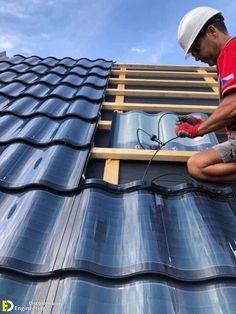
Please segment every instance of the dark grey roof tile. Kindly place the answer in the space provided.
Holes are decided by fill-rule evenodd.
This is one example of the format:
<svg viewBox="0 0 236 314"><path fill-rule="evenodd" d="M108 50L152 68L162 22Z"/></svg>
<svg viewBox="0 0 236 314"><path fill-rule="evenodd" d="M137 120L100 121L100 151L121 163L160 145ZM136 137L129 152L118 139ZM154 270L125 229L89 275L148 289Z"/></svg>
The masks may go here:
<svg viewBox="0 0 236 314"><path fill-rule="evenodd" d="M9 62L12 64L17 64L23 62L25 59L26 58L20 55L16 55L14 56L10 58L9 57Z"/></svg>
<svg viewBox="0 0 236 314"><path fill-rule="evenodd" d="M31 86L27 88L27 87L25 88L24 93L25 94L35 97L39 98L47 96L49 93L50 89L47 85L43 84L35 84ZM0 91L1 93L1 88Z"/></svg>
<svg viewBox="0 0 236 314"><path fill-rule="evenodd" d="M54 73L58 74L63 75L67 73L68 69L63 66L58 66L54 67L50 69L49 67L48 72L49 73Z"/></svg>
<svg viewBox="0 0 236 314"><path fill-rule="evenodd" d="M70 70L69 71L70 75L72 73L74 73L80 76L97 75L97 76L107 78L110 72L110 70L108 70L102 69L98 67L94 67L90 69L86 69L80 66L76 66Z"/></svg>
<svg viewBox="0 0 236 314"><path fill-rule="evenodd" d="M54 96L58 96L65 99L70 99L76 96L76 93L77 89L69 86L64 85L60 85L56 87L51 91L50 95Z"/></svg>
<svg viewBox="0 0 236 314"><path fill-rule="evenodd" d="M59 65L63 65L67 67L71 67L75 65L76 64L76 60L74 60L70 58L63 58L63 59L58 61L57 64Z"/></svg>
<svg viewBox="0 0 236 314"><path fill-rule="evenodd" d="M80 65L86 68L99 67L106 69L110 69L111 65L112 65L112 61L108 61L101 59L91 60L85 58L78 60L76 63L76 65Z"/></svg>
<svg viewBox="0 0 236 314"><path fill-rule="evenodd" d="M46 117L37 117L28 119L24 119L11 115L5 115L0 118L0 143L5 143L14 141L19 140L30 143L38 144L51 144L61 142L62 144L65 143L73 145L77 147L82 147L89 146L92 140L93 135L95 128L95 123L86 122L76 118L73 118L65 120L56 121Z"/></svg>
<svg viewBox="0 0 236 314"><path fill-rule="evenodd" d="M31 71L35 72L39 74L43 74L47 73L49 69L48 68L47 66L41 65L37 65L35 66L30 68L30 72Z"/></svg>
<svg viewBox="0 0 236 314"><path fill-rule="evenodd" d="M92 101L97 101L102 100L104 93L104 89L97 89L93 87L89 86L83 86L77 91L76 96L79 97L84 97Z"/></svg>
<svg viewBox="0 0 236 314"><path fill-rule="evenodd" d="M51 57L47 57L49 58L46 58L42 60L41 60L40 64L43 64L48 66L51 67L55 66L58 62L55 58Z"/></svg>
<svg viewBox="0 0 236 314"><path fill-rule="evenodd" d="M11 66L12 65L7 62L0 62L0 71L4 71L10 68Z"/></svg>
<svg viewBox="0 0 236 314"><path fill-rule="evenodd" d="M170 189L157 188L156 192L149 190L140 191L134 188L122 193L122 187L112 186L109 191L109 185L102 185L106 191L94 187L83 190L83 192L72 232L73 236L70 241L63 267L64 268L85 270L100 276L116 277L131 276L139 273L158 273L182 280L201 280L216 277L229 276L236 277L235 268L236 264L235 255L236 217L232 203L233 195L231 190L231 201L228 195L211 195L209 191L193 185L186 190L187 185Z"/></svg>
<svg viewBox="0 0 236 314"><path fill-rule="evenodd" d="M88 120L98 119L101 103L92 103L89 101L84 99L80 99L72 101L67 101L57 98L52 98L45 100L38 100L34 98L26 96L15 100L11 102L6 98L0 95L0 112L9 113L13 113L20 116L25 117L33 116L39 114L43 114L49 117L58 118L64 117L71 116L79 117Z"/></svg>
<svg viewBox="0 0 236 314"><path fill-rule="evenodd" d="M0 211L0 222L1 232L0 237L1 241L0 250L0 263L1 267L9 268L27 273L46 273L52 271L59 247L74 200L74 196L59 195L39 190L35 190L16 194L9 194L0 192L0 200L1 204Z"/></svg>
<svg viewBox="0 0 236 314"><path fill-rule="evenodd" d="M12 71L6 71L1 73L0 74L0 81L5 82L12 82L10 81L15 80L18 75L16 75L18 74Z"/></svg>
<svg viewBox="0 0 236 314"><path fill-rule="evenodd" d="M11 303L7 303L7 307L6 311L11 309L11 304L13 307L12 312L19 313L29 313L28 308L32 305L38 313L36 304L41 304L46 301L47 294L52 280L44 281L38 281L32 277L31 280L20 278L15 275L6 275L0 274L0 287L1 309L3 304L2 300L9 302L9 301L13 303L13 306Z"/></svg>
<svg viewBox="0 0 236 314"><path fill-rule="evenodd" d="M17 64L15 65L10 67L10 69L16 71L16 72L20 72L20 73L28 71L30 68L30 66L26 64L20 63L21 64Z"/></svg>
<svg viewBox="0 0 236 314"><path fill-rule="evenodd" d="M26 58L23 60L22 61L30 65L37 65L41 60L42 59L36 56L32 56L27 58Z"/></svg>
<svg viewBox="0 0 236 314"><path fill-rule="evenodd" d="M84 82L85 78L81 76L73 74L68 74L70 75L64 76L66 77L61 80L61 83L68 83L75 86L79 86L83 84L84 84Z"/></svg>
<svg viewBox="0 0 236 314"><path fill-rule="evenodd" d="M70 74L74 73L80 76L84 76L88 75L88 70L80 66L76 66L74 67L71 69L70 69L68 73Z"/></svg>
<svg viewBox="0 0 236 314"><path fill-rule="evenodd" d="M55 305L51 314L56 314L79 313L78 308L83 313L95 314L99 311L101 313L115 313L123 314L127 313L144 314L142 313L154 314L159 313L164 314L187 313L203 314L204 313L221 313L234 314L236 307L235 297L236 291L236 283L207 283L203 286L197 287L193 284L170 283L163 280L158 281L153 279L138 279L132 282L118 283L92 279L80 278L74 276L60 281L54 302ZM61 300L66 300L66 302L61 302Z"/></svg>
<svg viewBox="0 0 236 314"><path fill-rule="evenodd" d="M33 73L29 72L31 73L27 73L19 75L14 79L21 81L22 83L31 84L37 81L38 79L38 75L37 75L34 73Z"/></svg>
<svg viewBox="0 0 236 314"><path fill-rule="evenodd" d="M35 185L40 185L52 189L62 191L69 191L78 188L85 165L88 157L89 149L78 150L62 145L55 145L45 148L37 148L24 144L12 144L10 145L0 147L0 187L3 187L11 189L17 189Z"/></svg>
<svg viewBox="0 0 236 314"><path fill-rule="evenodd" d="M51 74L48 74L44 76L39 79L39 82L45 82L52 85L56 85L60 82L58 81L61 81L61 76L58 75L53 73L49 73Z"/></svg>
<svg viewBox="0 0 236 314"><path fill-rule="evenodd" d="M65 78L61 80L61 83L68 83L75 86L86 85L91 85L95 87L99 87L103 88L105 87L107 83L107 79L103 78L100 78L94 75L83 77L74 74L70 74L65 77Z"/></svg>
<svg viewBox="0 0 236 314"><path fill-rule="evenodd" d="M4 86L0 88L0 93L4 94L4 95L12 97L16 97L20 95L26 88L26 86L24 84L16 82L17 83L11 83Z"/></svg>

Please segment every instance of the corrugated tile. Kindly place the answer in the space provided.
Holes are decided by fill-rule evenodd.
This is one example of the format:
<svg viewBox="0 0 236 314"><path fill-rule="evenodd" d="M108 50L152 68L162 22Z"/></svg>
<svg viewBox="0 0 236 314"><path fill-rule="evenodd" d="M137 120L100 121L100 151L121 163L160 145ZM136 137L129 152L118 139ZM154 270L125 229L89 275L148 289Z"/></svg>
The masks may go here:
<svg viewBox="0 0 236 314"><path fill-rule="evenodd" d="M56 74L51 73L49 74L48 74L44 76L39 79L40 82L45 82L49 84L54 85L58 84L61 80L61 76L60 76Z"/></svg>
<svg viewBox="0 0 236 314"><path fill-rule="evenodd" d="M89 86L83 86L76 92L76 96L79 97L83 97L89 100L94 101L98 101L103 99L105 91L105 88L101 89L100 87L100 89Z"/></svg>
<svg viewBox="0 0 236 314"><path fill-rule="evenodd" d="M89 149L78 150L62 145L52 145L49 147L37 148L24 144L10 144L12 145L0 146L0 187L12 189L18 189L33 186L37 187L38 185L52 189L62 191L69 191L78 188L85 165L88 157Z"/></svg>
<svg viewBox="0 0 236 314"><path fill-rule="evenodd" d="M33 279L31 281L23 278L19 278L15 275L4 275L0 274L0 291L1 309L3 309L3 301L13 302L13 308L11 311L14 313L30 313L30 307L31 309L31 313L40 313L40 308L45 306L48 310L48 304L45 304L47 295L50 286L51 280L46 281L40 280L42 281L37 281ZM11 304L7 303L7 307L6 312L10 310ZM34 306L34 311L32 310Z"/></svg>
<svg viewBox="0 0 236 314"><path fill-rule="evenodd" d="M0 93L6 96L12 97L16 97L20 95L26 88L26 86L24 84L20 83L11 83L1 87L0 89Z"/></svg>
<svg viewBox="0 0 236 314"><path fill-rule="evenodd" d="M17 77L17 73L16 73L12 71L7 71L0 73L0 81L3 82L10 82L16 78Z"/></svg>
<svg viewBox="0 0 236 314"><path fill-rule="evenodd" d="M177 116L175 114L165 113L150 114L139 111L129 111L131 112L123 113L115 112L113 117L111 138L110 145L111 147L124 148L135 148L139 149L142 148L138 140L138 136L141 143L144 148L158 148L158 144L150 140L150 136L141 130L137 131L140 128L152 135L154 134L158 136L158 123L160 126L159 131L159 139L164 143L173 138L175 138L164 146L163 145L162 150L184 150L197 151L209 148L218 143L215 133L211 133L203 136L192 139L188 138L176 138L175 129L175 125ZM193 113L194 115L204 119L208 118L206 114L198 113ZM160 124L159 123L159 118L161 118Z"/></svg>
<svg viewBox="0 0 236 314"><path fill-rule="evenodd" d="M95 67L89 70L81 67L82 66L75 66L75 67L71 69L68 73L74 73L81 76L90 75L96 75L100 77L106 77L108 76L110 71L109 70L105 70L98 67Z"/></svg>
<svg viewBox="0 0 236 314"><path fill-rule="evenodd" d="M63 268L82 269L103 276L117 277L130 276L140 273L159 273L182 280L201 280L214 277L235 276L236 258L235 260L236 219L234 210L227 195L222 194L214 195L196 186L176 187L172 189L162 189L157 192L136 190L117 194L123 188L116 186L111 187L107 184L98 188L87 188L83 192L69 246ZM106 188L111 191L103 191L102 188Z"/></svg>
<svg viewBox="0 0 236 314"><path fill-rule="evenodd" d="M0 199L1 203L0 212L0 267L9 268L26 273L46 273L52 271L53 267L60 245L67 221L71 211L74 200L74 196L57 195L45 191L35 190L17 194L9 194L0 192Z"/></svg>
<svg viewBox="0 0 236 314"><path fill-rule="evenodd" d="M52 314L61 313L65 314L70 313L86 313L95 314L98 310L102 313L110 313L119 314L123 313L150 314L162 313L160 314L193 313L199 314L208 313L215 313L234 314L236 307L235 295L236 293L236 284L220 284L208 283L204 286L196 287L193 285L181 285L176 283L160 282L153 280L138 280L132 283L114 284L81 279L71 277L60 281ZM66 299L66 302L59 302Z"/></svg>
<svg viewBox="0 0 236 314"><path fill-rule="evenodd" d="M22 140L29 143L40 144L54 144L60 142L61 144L65 143L73 145L79 147L90 146L96 125L95 123L88 122L75 118L60 121L56 121L46 117L37 117L29 119L24 119L11 115L6 115L1 117L0 118L0 143L5 143L9 142Z"/></svg>
<svg viewBox="0 0 236 314"><path fill-rule="evenodd" d="M0 112L9 113L13 113L23 117L27 117L36 115L41 114L45 115L49 117L58 118L72 116L79 117L88 120L98 119L100 107L101 106L99 102L93 103L89 101L84 99L80 99L72 101L67 101L54 97L50 97L50 99L44 100L38 100L31 97L26 96L13 101L9 101L6 97L0 96Z"/></svg>

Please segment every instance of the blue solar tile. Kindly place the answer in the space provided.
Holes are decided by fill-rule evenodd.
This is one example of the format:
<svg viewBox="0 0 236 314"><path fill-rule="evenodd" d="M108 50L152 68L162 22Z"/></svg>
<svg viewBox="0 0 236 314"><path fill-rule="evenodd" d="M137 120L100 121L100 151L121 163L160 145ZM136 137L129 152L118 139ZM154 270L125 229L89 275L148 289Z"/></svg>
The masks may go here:
<svg viewBox="0 0 236 314"><path fill-rule="evenodd" d="M25 58L23 61L26 63L32 65L37 65L41 60L42 59L36 56L31 56L33 57Z"/></svg>
<svg viewBox="0 0 236 314"><path fill-rule="evenodd" d="M46 58L42 60L41 60L40 64L43 64L48 66L51 67L55 66L58 62L55 58L49 57L47 58Z"/></svg>
<svg viewBox="0 0 236 314"><path fill-rule="evenodd" d="M28 71L30 68L30 66L26 64L20 63L22 64L18 64L10 67L10 69L16 71L16 72L20 72L20 73Z"/></svg>
<svg viewBox="0 0 236 314"><path fill-rule="evenodd" d="M87 158L88 158L89 149L78 150L62 145L55 145L43 148L35 148L25 144L13 144L0 147L0 187L15 189L38 185L52 189L62 191L69 191L78 188Z"/></svg>
<svg viewBox="0 0 236 314"><path fill-rule="evenodd" d="M23 313L40 313L43 309L48 310L50 305L45 303L51 280L45 281L38 281L33 279L29 280L25 278L19 278L15 275L4 275L0 274L0 292L1 308L2 312ZM3 305L7 307L3 311ZM13 309L11 311L11 305L13 305ZM2 302L4 301L9 301L6 303Z"/></svg>
<svg viewBox="0 0 236 314"><path fill-rule="evenodd" d="M56 121L46 117L37 117L29 119L24 119L11 115L5 115L0 118L0 143L5 143L18 140L24 141L29 143L42 144L51 144L61 142L61 144L65 143L73 145L77 147L81 147L90 146L92 139L95 129L96 123L86 122L76 118L69 119L60 121Z"/></svg>
<svg viewBox="0 0 236 314"><path fill-rule="evenodd" d="M11 66L12 65L7 62L0 62L0 71L4 71L9 69Z"/></svg>
<svg viewBox="0 0 236 314"><path fill-rule="evenodd" d="M75 86L80 86L82 83L83 85L85 80L84 77L81 77L77 75L71 74L70 74L68 75L63 79L62 79L61 83L67 83L71 84Z"/></svg>
<svg viewBox="0 0 236 314"><path fill-rule="evenodd" d="M16 97L20 95L26 88L26 86L24 84L20 83L10 83L0 88L0 93L1 93L7 96L12 97Z"/></svg>
<svg viewBox="0 0 236 314"><path fill-rule="evenodd" d="M89 86L83 86L77 91L76 96L79 97L84 97L92 101L98 101L103 99L104 93L104 89L97 89L93 87Z"/></svg>
<svg viewBox="0 0 236 314"><path fill-rule="evenodd" d="M1 203L0 212L0 227L1 231L0 238L0 266L4 268L9 268L26 273L32 273L49 272L53 270L53 267L68 218L70 214L75 196L61 196L44 191L36 190L17 194L9 194L0 192L0 199Z"/></svg>
<svg viewBox="0 0 236 314"><path fill-rule="evenodd" d="M51 73L52 74L48 74L42 77L42 79L41 77L39 81L48 83L49 84L55 85L59 83L60 80L61 82L61 77L59 75Z"/></svg>
<svg viewBox="0 0 236 314"><path fill-rule="evenodd" d="M39 74L43 74L47 73L48 69L48 67L43 65L36 65L38 66L31 67L30 70Z"/></svg>
<svg viewBox="0 0 236 314"><path fill-rule="evenodd" d="M16 55L14 56L10 58L9 57L9 62L11 62L13 64L17 64L24 61L26 59L24 57L19 55Z"/></svg>
<svg viewBox="0 0 236 314"><path fill-rule="evenodd" d="M112 129L110 145L111 147L124 148L134 148L138 149L142 148L138 140L138 136L141 143L144 148L157 148L158 144L150 140L150 136L141 130L137 131L140 128L152 135L153 134L158 135L158 125L160 117L164 114L163 113L151 114L139 111L132 111L125 113L114 113L112 124ZM161 148L163 150L184 150L197 151L209 148L218 143L215 133L211 133L206 135L192 139L186 138L178 138L171 141ZM164 143L171 139L176 137L175 130L175 125L177 117L175 114L170 114L168 113L161 118L159 132L159 139ZM203 119L207 118L207 114L197 113L193 114Z"/></svg>
<svg viewBox="0 0 236 314"><path fill-rule="evenodd" d="M69 99L75 97L76 95L77 90L76 88L65 85L59 85L52 90L51 95L56 96L58 96L65 99Z"/></svg>
<svg viewBox="0 0 236 314"><path fill-rule="evenodd" d="M17 74L14 72L8 71L4 71L6 72L2 72L0 75L0 81L5 82L9 82L13 80L17 77Z"/></svg>
<svg viewBox="0 0 236 314"><path fill-rule="evenodd" d="M63 66L57 66L55 67L54 67L50 69L48 69L48 73L52 72L58 74L62 75L66 74L68 70Z"/></svg>
<svg viewBox="0 0 236 314"><path fill-rule="evenodd" d="M63 117L72 116L79 117L87 120L98 119L101 103L92 103L89 101L82 99L72 101L68 101L62 100L58 98L52 98L45 100L38 100L34 98L26 96L15 100L11 102L6 98L0 95L0 111L7 113L13 113L23 117L27 117L36 115L41 114L54 118L59 118Z"/></svg>
<svg viewBox="0 0 236 314"><path fill-rule="evenodd" d="M83 58L85 59L81 59L76 62L76 65L80 65L86 68L97 67L101 67L106 69L110 69L110 68L112 64L112 62L110 61L106 61L102 59L92 60L87 59Z"/></svg>
<svg viewBox="0 0 236 314"><path fill-rule="evenodd" d="M38 98L44 97L48 95L50 90L50 89L47 85L43 84L35 84L26 88L28 87L25 87L24 94L25 94ZM1 93L1 88L0 91Z"/></svg>
<svg viewBox="0 0 236 314"><path fill-rule="evenodd" d="M98 310L102 313L111 313L118 314L122 313L149 314L159 313L163 314L190 313L198 314L203 313L221 313L234 314L236 309L236 303L235 299L236 289L236 284L219 284L209 283L202 287L197 288L192 285L187 286L175 284L168 284L168 282L157 282L149 280L138 280L132 283L120 284L115 284L101 283L83 280L71 277L60 281L55 301L56 306L54 307L53 314L60 313L86 313L95 314ZM66 300L66 302L59 304L61 300Z"/></svg>
<svg viewBox="0 0 236 314"><path fill-rule="evenodd" d="M63 59L57 62L59 63L56 64L60 65L64 65L68 67L71 67L75 65L76 63L76 61L71 59L72 58L65 58Z"/></svg>
<svg viewBox="0 0 236 314"><path fill-rule="evenodd" d="M158 272L176 278L184 280L200 280L220 276L236 276L235 268L236 264L235 254L236 224L236 217L227 198L214 198L205 193L195 192L177 191L175 195L166 196L148 191L139 191L118 194L98 189L85 189L79 207L72 239L64 265L65 268L78 268L104 276L119 277L133 275L139 273Z"/></svg>
<svg viewBox="0 0 236 314"><path fill-rule="evenodd" d="M22 82L22 83L26 83L31 84L36 81L38 80L38 75L37 75L34 73L24 73L26 74L19 75L14 79L16 79Z"/></svg>

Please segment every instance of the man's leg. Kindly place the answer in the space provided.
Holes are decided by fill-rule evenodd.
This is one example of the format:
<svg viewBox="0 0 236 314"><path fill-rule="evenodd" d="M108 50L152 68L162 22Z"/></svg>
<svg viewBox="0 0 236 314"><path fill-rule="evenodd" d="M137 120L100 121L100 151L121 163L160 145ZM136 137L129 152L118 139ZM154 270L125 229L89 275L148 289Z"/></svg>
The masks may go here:
<svg viewBox="0 0 236 314"><path fill-rule="evenodd" d="M221 182L230 181L236 180L236 162L224 163L219 155L215 149L209 149L204 151L197 153L190 158L189 159L187 164L189 173L195 178L201 180L217 182Z"/></svg>

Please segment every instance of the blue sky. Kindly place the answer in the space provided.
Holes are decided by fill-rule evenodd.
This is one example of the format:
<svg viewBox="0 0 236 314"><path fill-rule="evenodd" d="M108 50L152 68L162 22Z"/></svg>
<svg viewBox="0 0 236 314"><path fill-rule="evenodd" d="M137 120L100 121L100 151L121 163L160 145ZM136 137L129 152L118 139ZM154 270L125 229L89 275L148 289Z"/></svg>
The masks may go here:
<svg viewBox="0 0 236 314"><path fill-rule="evenodd" d="M201 65L192 59L185 60L183 53L177 42L176 35L179 21L188 10L198 6L211 6L220 10L224 13L226 24L231 35L236 35L236 25L235 20L236 0L203 1L151 0L32 0L0 0L0 50L6 50L9 57L15 54L22 54L26 56L37 55L42 57L53 56L60 58L67 56L75 58L86 57L93 59L100 57L118 62L135 63Z"/></svg>

